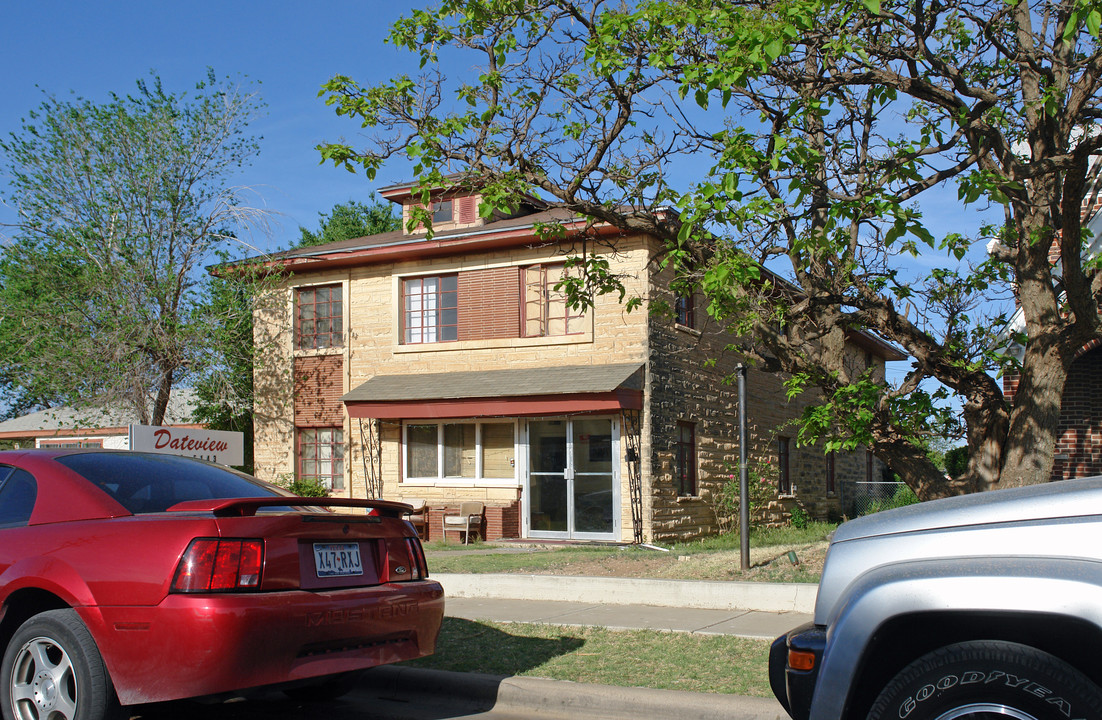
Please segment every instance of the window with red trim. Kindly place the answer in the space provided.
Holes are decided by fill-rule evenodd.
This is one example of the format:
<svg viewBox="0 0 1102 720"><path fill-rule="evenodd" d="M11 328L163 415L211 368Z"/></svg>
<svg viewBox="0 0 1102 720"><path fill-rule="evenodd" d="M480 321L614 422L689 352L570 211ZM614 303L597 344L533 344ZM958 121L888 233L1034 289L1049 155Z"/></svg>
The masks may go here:
<svg viewBox="0 0 1102 720"><path fill-rule="evenodd" d="M344 487L344 465L345 449L342 428L298 428L297 447L297 477L301 480L306 479L315 480L332 489L340 489Z"/></svg>
<svg viewBox="0 0 1102 720"><path fill-rule="evenodd" d="M778 490L781 495L791 495L793 490L790 472L790 437L778 437L777 443L778 453Z"/></svg>
<svg viewBox="0 0 1102 720"><path fill-rule="evenodd" d="M523 268L523 331L525 337L565 336L584 332L583 324L584 312L581 308L571 308L564 293L556 288L566 275L577 276L577 268L567 269L563 263L546 265L537 265Z"/></svg>
<svg viewBox="0 0 1102 720"><path fill-rule="evenodd" d="M458 275L452 274L439 276L408 278L402 280L402 344L418 344L456 341L458 337Z"/></svg>
<svg viewBox="0 0 1102 720"><path fill-rule="evenodd" d="M692 293L685 295L680 295L676 298L675 305L676 323L684 327L691 328L696 328L695 313L695 299Z"/></svg>
<svg viewBox="0 0 1102 720"><path fill-rule="evenodd" d="M676 480L678 487L678 495L683 496L695 496L697 484L696 457L695 424L688 422L678 422L678 438L676 444Z"/></svg>
<svg viewBox="0 0 1102 720"><path fill-rule="evenodd" d="M300 350L343 347L343 308L342 289L339 284L335 285L297 288L295 302L295 328L296 348Z"/></svg>

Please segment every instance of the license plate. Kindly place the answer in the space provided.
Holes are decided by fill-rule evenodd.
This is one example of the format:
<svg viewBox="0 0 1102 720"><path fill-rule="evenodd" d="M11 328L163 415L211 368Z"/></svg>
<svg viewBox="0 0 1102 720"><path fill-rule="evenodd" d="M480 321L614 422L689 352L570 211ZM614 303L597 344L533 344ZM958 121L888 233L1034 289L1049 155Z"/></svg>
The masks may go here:
<svg viewBox="0 0 1102 720"><path fill-rule="evenodd" d="M319 578L363 575L363 571L359 545L355 543L339 543L335 544L321 543L315 543L313 547L316 572Z"/></svg>

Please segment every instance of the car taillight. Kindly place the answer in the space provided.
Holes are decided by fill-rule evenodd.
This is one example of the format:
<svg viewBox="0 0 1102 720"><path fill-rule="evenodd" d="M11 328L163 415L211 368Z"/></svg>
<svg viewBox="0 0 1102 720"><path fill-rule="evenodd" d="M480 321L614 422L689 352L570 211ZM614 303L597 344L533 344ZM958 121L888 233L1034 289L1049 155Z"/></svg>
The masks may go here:
<svg viewBox="0 0 1102 720"><path fill-rule="evenodd" d="M172 586L172 592L211 592L259 588L263 563L263 541L258 539L232 539L200 538L192 541L181 558Z"/></svg>
<svg viewBox="0 0 1102 720"><path fill-rule="evenodd" d="M428 578L428 573L427 562L421 542L418 538L405 538L409 548L409 554L411 561L413 579L418 580Z"/></svg>

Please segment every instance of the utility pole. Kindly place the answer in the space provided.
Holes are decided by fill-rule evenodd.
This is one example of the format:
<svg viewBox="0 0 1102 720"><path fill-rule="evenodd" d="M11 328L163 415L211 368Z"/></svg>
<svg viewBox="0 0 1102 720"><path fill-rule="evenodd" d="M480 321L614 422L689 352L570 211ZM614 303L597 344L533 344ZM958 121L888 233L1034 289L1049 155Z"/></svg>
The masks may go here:
<svg viewBox="0 0 1102 720"><path fill-rule="evenodd" d="M746 383L747 368L740 362L736 368L738 379L738 400L739 408L738 412L739 430L739 489L740 497L739 520L741 561L741 569L746 572L750 567L749 524L748 456L747 449Z"/></svg>

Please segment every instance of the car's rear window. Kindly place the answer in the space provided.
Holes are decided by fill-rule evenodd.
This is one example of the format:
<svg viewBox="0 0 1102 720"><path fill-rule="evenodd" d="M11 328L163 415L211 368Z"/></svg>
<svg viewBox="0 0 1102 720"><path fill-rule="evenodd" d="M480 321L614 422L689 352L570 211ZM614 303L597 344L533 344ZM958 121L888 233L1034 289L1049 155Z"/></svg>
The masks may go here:
<svg viewBox="0 0 1102 720"><path fill-rule="evenodd" d="M161 512L178 503L193 500L278 496L282 494L267 484L241 473L202 461L169 455L142 453L83 453L58 456L56 461L74 471L105 492L133 514Z"/></svg>

